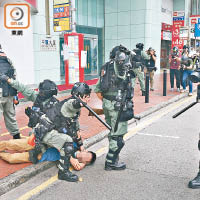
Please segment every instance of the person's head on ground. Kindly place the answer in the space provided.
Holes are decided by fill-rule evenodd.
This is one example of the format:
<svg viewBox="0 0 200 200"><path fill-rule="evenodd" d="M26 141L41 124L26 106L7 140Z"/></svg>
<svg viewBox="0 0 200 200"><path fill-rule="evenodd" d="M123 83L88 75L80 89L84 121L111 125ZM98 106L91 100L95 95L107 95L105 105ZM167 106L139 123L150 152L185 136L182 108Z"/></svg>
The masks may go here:
<svg viewBox="0 0 200 200"><path fill-rule="evenodd" d="M52 81L48 79L45 80L39 84L39 94L40 98L42 98L44 100L51 98L53 95L57 95L58 89L57 90L57 85Z"/></svg>
<svg viewBox="0 0 200 200"><path fill-rule="evenodd" d="M80 163L85 163L83 164L89 165L94 164L94 163L96 159L96 154L94 152L90 151L80 151L82 152L77 152L77 156L76 156L78 160Z"/></svg>

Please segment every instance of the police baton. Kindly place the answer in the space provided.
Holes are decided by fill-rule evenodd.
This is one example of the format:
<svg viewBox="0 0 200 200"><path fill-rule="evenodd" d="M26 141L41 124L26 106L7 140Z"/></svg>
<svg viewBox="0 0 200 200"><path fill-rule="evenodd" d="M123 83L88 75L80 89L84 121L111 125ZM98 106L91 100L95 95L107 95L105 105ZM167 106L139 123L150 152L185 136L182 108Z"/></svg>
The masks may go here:
<svg viewBox="0 0 200 200"><path fill-rule="evenodd" d="M79 104L80 103L88 110L96 117L99 121L111 131L112 128L97 115L96 112L95 112L84 102L79 98L78 97L74 95L74 96L71 97L75 98L78 102L79 100Z"/></svg>

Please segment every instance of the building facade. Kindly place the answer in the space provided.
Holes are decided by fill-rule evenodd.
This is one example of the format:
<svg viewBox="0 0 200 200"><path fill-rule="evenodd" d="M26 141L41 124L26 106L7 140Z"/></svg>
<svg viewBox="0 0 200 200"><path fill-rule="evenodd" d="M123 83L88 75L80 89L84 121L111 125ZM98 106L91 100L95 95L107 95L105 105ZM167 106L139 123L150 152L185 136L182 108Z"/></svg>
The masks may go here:
<svg viewBox="0 0 200 200"><path fill-rule="evenodd" d="M168 67L167 62L171 48L172 38L172 30L165 28L173 25L173 11L184 11L185 26L189 26L189 18L191 14L199 14L199 5L198 0L125 0L75 0L76 14L76 32L84 34L84 50L87 51L87 65L84 69L84 80L87 81L97 79L100 68L104 62L108 61L110 50L115 46L121 44L132 50L138 42L144 43L145 50L151 47L156 50L157 60L156 64L159 72L161 67ZM28 1L18 0L17 2L28 2L31 7L31 24L29 29L23 31L23 35L19 36L13 36L9 30L5 28L3 23L4 13L3 7L7 3L16 2L12 0L3 0L0 4L0 43L3 49L13 61L16 68L19 80L27 84L36 84L45 79L50 79L56 82L58 85L65 84L65 66L63 49L64 45L64 36L65 32L54 32L54 0L45 0L41 1L37 0ZM60 0L61 4L66 1Z"/></svg>

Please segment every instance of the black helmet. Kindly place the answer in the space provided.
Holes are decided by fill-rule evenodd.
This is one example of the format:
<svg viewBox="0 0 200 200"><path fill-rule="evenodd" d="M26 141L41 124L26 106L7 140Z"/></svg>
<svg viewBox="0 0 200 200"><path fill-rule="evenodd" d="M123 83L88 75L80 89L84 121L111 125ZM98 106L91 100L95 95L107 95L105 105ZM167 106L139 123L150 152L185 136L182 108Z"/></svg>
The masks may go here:
<svg viewBox="0 0 200 200"><path fill-rule="evenodd" d="M120 44L121 45L116 46L113 48L112 49L110 52L110 59L115 59L117 52L120 52L118 51L123 52L124 52L124 53L129 55L130 53L130 51L124 46Z"/></svg>
<svg viewBox="0 0 200 200"><path fill-rule="evenodd" d="M143 50L144 46L144 44L142 43L138 43L136 44L136 48L137 48L141 50Z"/></svg>
<svg viewBox="0 0 200 200"><path fill-rule="evenodd" d="M53 96L53 95L57 95L58 90L57 87L57 85L52 81L47 79L45 80L39 84L39 95L45 99L47 99Z"/></svg>
<svg viewBox="0 0 200 200"><path fill-rule="evenodd" d="M120 51L120 46L116 46L113 48L112 49L110 52L110 59L114 59L116 55L117 52Z"/></svg>
<svg viewBox="0 0 200 200"><path fill-rule="evenodd" d="M71 91L71 94L79 97L79 95L82 99L84 96L85 95L86 95L90 96L91 90L87 84L82 82L76 82L73 87Z"/></svg>

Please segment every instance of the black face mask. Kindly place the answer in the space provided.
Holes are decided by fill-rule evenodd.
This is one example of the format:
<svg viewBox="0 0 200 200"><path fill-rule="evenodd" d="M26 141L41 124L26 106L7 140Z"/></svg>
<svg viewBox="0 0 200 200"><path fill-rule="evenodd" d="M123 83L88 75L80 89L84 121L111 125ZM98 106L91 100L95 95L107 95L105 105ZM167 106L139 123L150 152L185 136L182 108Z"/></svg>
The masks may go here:
<svg viewBox="0 0 200 200"><path fill-rule="evenodd" d="M124 76L125 74L125 68L124 63L119 63L121 64L117 63L116 64L116 65L118 72L120 76Z"/></svg>
<svg viewBox="0 0 200 200"><path fill-rule="evenodd" d="M39 94L38 95L41 101L44 101L50 98L51 97L52 97L51 91L45 90L39 90Z"/></svg>

